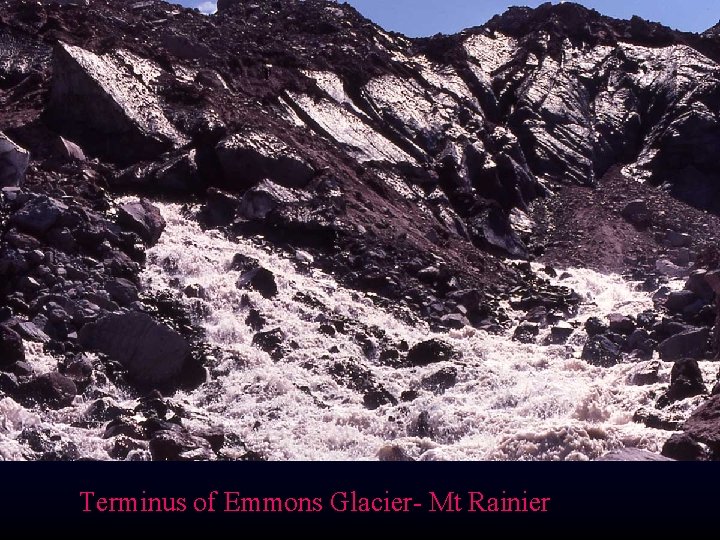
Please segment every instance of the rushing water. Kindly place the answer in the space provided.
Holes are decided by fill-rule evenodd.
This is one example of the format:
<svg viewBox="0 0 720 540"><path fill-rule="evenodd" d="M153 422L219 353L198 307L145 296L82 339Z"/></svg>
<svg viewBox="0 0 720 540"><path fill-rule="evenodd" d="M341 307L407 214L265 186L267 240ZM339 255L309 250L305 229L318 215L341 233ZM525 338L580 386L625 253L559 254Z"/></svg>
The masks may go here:
<svg viewBox="0 0 720 540"><path fill-rule="evenodd" d="M634 414L640 407L651 407L667 385L671 364L661 365L661 383L645 386L629 384L633 373L646 367L647 362L623 364L612 368L593 367L579 358L585 336L581 326L566 345L523 345L505 336L493 336L468 328L441 336L463 354L451 364L458 370L458 383L441 395L419 388L419 381L447 364L399 369L368 361L352 336L338 333L332 338L318 331L317 315L336 314L384 329L389 335L412 345L432 335L424 323L408 325L374 304L371 298L338 285L331 276L298 263L307 258L301 253L294 257L272 252L255 239L228 240L218 231L202 231L195 221L184 216L178 205L163 205L161 209L169 225L159 244L151 250L145 280L150 289L180 288L197 283L206 290L206 317L199 321L206 330L208 340L222 351L213 370L213 383L179 397L198 412L198 422L219 423L254 449L273 459L374 459L395 445L415 459L592 459L612 449L630 445L658 451L670 433L632 422ZM651 297L620 278L580 269L566 269L571 276L561 282L584 295L578 321L615 312L635 314L652 307ZM418 389L419 398L371 411L364 407L362 395L336 383L328 372L331 365L341 359L364 364L395 397L407 390ZM268 319L267 328L279 327L300 346L278 362L251 344L254 331L244 323L249 307L242 307L241 296L248 293L254 306ZM227 269L236 252L255 259L275 274L280 293L271 299L235 287L239 273ZM433 437L411 436L421 412ZM292 299L298 291L318 299L324 307L313 308ZM678 413L688 412L698 400L677 404Z"/></svg>
<svg viewBox="0 0 720 540"><path fill-rule="evenodd" d="M504 336L489 335L469 328L437 336L450 342L462 355L450 362L415 368L393 368L367 359L351 333L328 336L319 331L318 315L341 315L366 326L379 326L396 342L403 340L412 345L434 335L424 323L407 324L375 304L371 297L339 286L333 277L312 268L310 256L301 252L291 255L275 251L256 238L231 241L218 231L205 231L177 204L159 204L168 226L159 243L149 251L143 282L150 291L173 290L178 294L188 285L202 285L206 299L186 299L217 352L210 362L211 381L197 390L173 396L191 413L186 426L223 426L230 446L242 444L274 460L370 460L401 451L413 459L586 460L627 445L658 451L671 432L651 429L632 420L636 410L652 407L669 382L670 364L661 364L659 383L645 386L631 384L632 374L645 368L648 362L628 363L609 368L594 367L579 358L586 335L580 324L566 345L525 345L512 340L510 331ZM92 401L104 395L131 409L133 398L107 381L95 381L93 395L78 396L73 406L59 411L27 410L8 398L0 399L0 459L22 459L24 455L19 433L30 425L48 429L77 446L81 456L105 460L114 441L102 439L104 428L75 427ZM583 269L566 269L570 275L561 282L584 296L576 322L613 313L636 314L652 306L651 297L618 276L609 276ZM395 397L408 390L417 390L417 400L367 410L362 394L338 384L328 370L340 360L362 365ZM267 320L266 329L278 327L298 346L278 362L251 343L255 332L244 323L250 308L241 298L246 294ZM239 273L228 268L237 253L256 259L275 274L280 294L271 299L235 286ZM458 370L457 384L438 395L419 386L421 379L450 364ZM58 360L29 342L27 356L37 373L54 369ZM686 416L702 398L679 401L669 409L677 416ZM301 291L318 301L313 308L292 298ZM418 418L422 415L427 438L418 436ZM711 363L704 365L707 383L715 376ZM131 451L131 459L148 459L147 451Z"/></svg>

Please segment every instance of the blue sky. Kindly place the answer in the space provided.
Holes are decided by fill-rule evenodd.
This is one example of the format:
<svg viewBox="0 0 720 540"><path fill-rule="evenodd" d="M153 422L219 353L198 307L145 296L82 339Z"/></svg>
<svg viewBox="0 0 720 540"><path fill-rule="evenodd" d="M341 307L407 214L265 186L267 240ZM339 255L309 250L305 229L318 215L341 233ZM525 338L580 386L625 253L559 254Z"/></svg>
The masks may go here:
<svg viewBox="0 0 720 540"><path fill-rule="evenodd" d="M365 15L387 29L402 32L410 36L425 36L440 32L453 33L465 28L484 23L494 15L503 11L512 5L526 5L535 7L543 3L543 0L518 0L511 2L496 0L349 0L349 2ZM647 19L660 22L671 27L687 31L702 31L716 24L720 19L720 2L716 0L581 0L579 3L596 9L602 13L619 18L628 18L635 14ZM183 0L183 5L200 6L205 11L213 9L213 0Z"/></svg>

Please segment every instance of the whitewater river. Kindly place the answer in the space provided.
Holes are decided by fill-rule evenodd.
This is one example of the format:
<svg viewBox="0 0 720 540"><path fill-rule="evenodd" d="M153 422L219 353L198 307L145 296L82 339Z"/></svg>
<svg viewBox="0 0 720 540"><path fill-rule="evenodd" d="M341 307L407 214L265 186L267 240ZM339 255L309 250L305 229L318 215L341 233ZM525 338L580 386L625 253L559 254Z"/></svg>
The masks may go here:
<svg viewBox="0 0 720 540"><path fill-rule="evenodd" d="M511 340L512 330L505 336L490 335L468 328L437 336L450 342L461 355L453 361L424 367L396 369L366 358L352 333L329 336L319 332L318 315L337 315L383 329L395 341L405 340L411 346L434 335L424 323L407 324L375 305L369 296L339 286L332 277L310 267L308 254L289 256L264 247L258 239L231 241L217 231L204 231L175 204L159 204L168 226L158 245L150 250L143 282L148 289L181 291L188 285L201 285L205 291L205 300L190 299L209 342L218 351L210 364L211 382L196 390L174 396L191 414L186 426L223 426L231 445L239 442L273 460L371 460L398 453L420 460L587 460L624 446L659 451L671 432L648 428L632 419L638 409L651 409L668 384L671 364L661 364L659 384L633 385L633 374L646 368L649 362L629 363L609 368L594 367L579 358L586 335L580 324L566 345L525 345ZM0 400L0 455L7 459L22 459L18 434L26 426L48 427L77 444L82 455L107 460L112 441L102 439L103 428L72 427L90 404L78 395L74 406L60 411L42 412L24 409L9 398ZM617 312L634 315L652 307L651 296L619 277L571 267L562 284L575 290L584 298L576 322ZM395 398L409 390L417 390L418 399L369 410L364 406L363 395L337 383L328 370L340 360L362 364ZM298 346L278 362L251 343L255 332L244 323L250 308L240 300L244 293L267 320L266 329L279 328ZM239 272L228 269L237 253L256 259L275 275L280 293L272 299L235 287ZM440 395L421 388L421 379L451 365L457 370L457 383ZM57 361L32 345L28 355L36 370L51 369ZM103 390L118 403L133 406L132 397L107 383ZM678 416L687 416L701 397L674 404L672 411ZM292 298L300 291L318 300L314 308ZM422 414L424 431L432 437L418 437L418 420ZM705 365L707 383L714 377L713 365ZM130 454L136 459L148 456L141 451Z"/></svg>

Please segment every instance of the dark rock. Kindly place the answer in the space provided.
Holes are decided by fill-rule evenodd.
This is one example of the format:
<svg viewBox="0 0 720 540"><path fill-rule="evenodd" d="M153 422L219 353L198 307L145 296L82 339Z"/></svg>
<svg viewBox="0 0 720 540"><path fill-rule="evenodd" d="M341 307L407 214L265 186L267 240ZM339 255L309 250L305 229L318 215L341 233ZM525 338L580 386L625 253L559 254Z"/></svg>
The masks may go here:
<svg viewBox="0 0 720 540"><path fill-rule="evenodd" d="M634 371L630 377L630 383L639 386L657 384L660 380L659 376L660 364L658 361L653 361Z"/></svg>
<svg viewBox="0 0 720 540"><path fill-rule="evenodd" d="M205 461L217 459L209 442L204 438L195 436L183 431L167 430L157 430L152 436L149 446L153 461Z"/></svg>
<svg viewBox="0 0 720 540"><path fill-rule="evenodd" d="M49 230L57 224L63 214L69 209L65 204L45 196L38 196L33 198L22 207L19 211L12 215L11 222L20 229L36 236L43 235Z"/></svg>
<svg viewBox="0 0 720 540"><path fill-rule="evenodd" d="M161 236L165 228L166 223L158 208L145 199L136 202L132 202L124 204L118 209L118 223L123 226L136 233L149 245L155 245Z"/></svg>
<svg viewBox="0 0 720 540"><path fill-rule="evenodd" d="M589 337L592 337L606 333L608 331L608 327L603 321L596 317L591 317L586 321L585 325L585 329Z"/></svg>
<svg viewBox="0 0 720 540"><path fill-rule="evenodd" d="M29 164L30 158L29 152L19 146L11 140L4 134L0 131L0 187L17 187L22 186L25 178L25 173Z"/></svg>
<svg viewBox="0 0 720 540"><path fill-rule="evenodd" d="M16 331L5 325L0 325L0 369L5 369L15 363L25 360L25 354L24 345L21 337Z"/></svg>
<svg viewBox="0 0 720 540"><path fill-rule="evenodd" d="M280 350L281 346L286 338L285 334L279 327L265 332L260 332L255 335L252 340L252 344L275 357L282 354Z"/></svg>
<svg viewBox="0 0 720 540"><path fill-rule="evenodd" d="M263 180L257 185L245 192L240 203L238 211L239 215L248 220L264 220L272 211L285 205L299 202L300 198L294 191L283 187L269 180Z"/></svg>
<svg viewBox="0 0 720 540"><path fill-rule="evenodd" d="M147 444L143 442L125 435L118 435L114 440L112 447L108 453L113 459L126 460L131 452L147 449Z"/></svg>
<svg viewBox="0 0 720 540"><path fill-rule="evenodd" d="M207 192L207 200L203 208L202 214L202 218L207 225L211 227L227 226L234 221L238 214L240 206L240 200L236 197L230 194L215 188L210 188Z"/></svg>
<svg viewBox="0 0 720 540"><path fill-rule="evenodd" d="M629 335L636 329L636 324L632 318L618 314L611 314L608 316L609 322L608 328L609 332L625 335Z"/></svg>
<svg viewBox="0 0 720 540"><path fill-rule="evenodd" d="M77 393L77 388L74 382L69 378L56 372L52 372L38 376L25 385L25 390L29 398L48 405L51 408L58 409L71 406Z"/></svg>
<svg viewBox="0 0 720 540"><path fill-rule="evenodd" d="M138 300L139 293L137 288L133 283L126 279L120 278L115 278L117 279L107 281L105 285L105 289L113 300L122 306L127 306Z"/></svg>
<svg viewBox="0 0 720 540"><path fill-rule="evenodd" d="M226 184L237 190L251 188L263 179L269 179L281 186L303 188L314 178L315 172L311 165L283 141L271 134L248 131L235 135L219 143L216 148L217 156L224 175Z"/></svg>
<svg viewBox="0 0 720 540"><path fill-rule="evenodd" d="M179 333L157 322L146 314L134 312L123 314L111 314L94 323L86 325L80 330L79 341L84 347L100 351L126 368L130 377L139 384L148 385L163 385L175 381L182 372L191 351L187 342Z"/></svg>
<svg viewBox="0 0 720 540"><path fill-rule="evenodd" d="M589 338L584 347L582 353L582 359L586 360L590 364L602 367L611 367L621 362L621 356L620 347L605 336L600 335L596 335Z"/></svg>
<svg viewBox="0 0 720 540"><path fill-rule="evenodd" d="M675 231L671 230L666 233L666 241L670 246L678 248L684 247L688 247L692 245L692 239L689 234L682 233Z"/></svg>
<svg viewBox="0 0 720 540"><path fill-rule="evenodd" d="M436 394L441 394L456 385L458 373L456 368L452 367L445 367L430 375L425 377L421 381L421 386L426 389Z"/></svg>
<svg viewBox="0 0 720 540"><path fill-rule="evenodd" d="M552 327L549 338L549 342L552 344L565 344L575 330L571 325L567 324L560 323Z"/></svg>
<svg viewBox="0 0 720 540"><path fill-rule="evenodd" d="M708 348L709 330L706 328L696 328L698 329L687 330L683 332L672 336L661 343L658 348L661 359L668 361L677 360L684 358L702 358L706 353Z"/></svg>
<svg viewBox="0 0 720 540"><path fill-rule="evenodd" d="M461 329L467 326L471 326L471 324L467 317L463 315L455 313L456 314L448 314L441 317L439 323L443 328L457 329Z"/></svg>
<svg viewBox="0 0 720 540"><path fill-rule="evenodd" d="M675 433L665 443L662 450L662 455L677 461L704 461L708 459L707 452L703 446L686 434L682 433Z"/></svg>
<svg viewBox="0 0 720 540"><path fill-rule="evenodd" d="M256 331L260 330L264 327L267 322L266 320L257 309L251 309L245 321L246 324Z"/></svg>
<svg viewBox="0 0 720 540"><path fill-rule="evenodd" d="M27 447L36 454L37 461L74 461L79 459L80 455L77 445L71 441L64 440L62 436L47 429L33 426L23 429L18 438L19 442Z"/></svg>
<svg viewBox="0 0 720 540"><path fill-rule="evenodd" d="M402 462L415 461L410 457L409 457L406 451L400 447L395 445L388 446L383 446L378 452L378 460L382 462Z"/></svg>
<svg viewBox="0 0 720 540"><path fill-rule="evenodd" d="M694 293L706 303L711 303L715 296L715 293L708 282L708 271L700 269L693 272L689 277L684 288Z"/></svg>
<svg viewBox="0 0 720 540"><path fill-rule="evenodd" d="M417 391L413 390L409 390L407 391L403 391L401 394L401 401L405 402L409 402L413 401L419 397L419 395Z"/></svg>
<svg viewBox="0 0 720 540"><path fill-rule="evenodd" d="M238 278L236 285L239 289L245 288L249 286L259 292L264 298L272 298L278 294L278 290L273 273L265 268L259 267L245 273Z"/></svg>
<svg viewBox="0 0 720 540"><path fill-rule="evenodd" d="M537 324L527 323L523 323L517 327L513 335L513 340L528 344L534 342L539 333L539 327Z"/></svg>
<svg viewBox="0 0 720 540"><path fill-rule="evenodd" d="M707 392L703 379L701 370L696 360L692 359L684 359L676 361L671 371L671 381L670 386L666 392L658 402L658 407L663 407L672 402L703 394Z"/></svg>
<svg viewBox="0 0 720 540"><path fill-rule="evenodd" d="M190 298L205 299L207 298L206 292L205 288L201 285L197 284L190 284L185 287L183 291L186 297Z"/></svg>
<svg viewBox="0 0 720 540"><path fill-rule="evenodd" d="M413 346L408 352L406 360L410 366L423 366L439 362L451 360L456 354L452 346L445 342L438 339L431 339L419 343Z"/></svg>
<svg viewBox="0 0 720 540"><path fill-rule="evenodd" d="M369 410L375 410L384 405L393 405L397 404L397 399L390 394L386 389L378 386L378 387L371 388L366 391L363 397L364 406Z"/></svg>
<svg viewBox="0 0 720 540"><path fill-rule="evenodd" d="M690 417L685 423L683 427L688 436L695 440L708 445L715 455L720 451L720 395L714 395L702 404Z"/></svg>
<svg viewBox="0 0 720 540"><path fill-rule="evenodd" d="M684 290L680 291L672 291L667 297L665 304L666 308L672 313L682 313L687 307L696 302L699 298L695 293L689 290Z"/></svg>
<svg viewBox="0 0 720 540"><path fill-rule="evenodd" d="M621 216L630 223L637 226L642 227L649 225L651 221L651 215L647 203L643 200L640 199L631 201L624 206L621 212Z"/></svg>

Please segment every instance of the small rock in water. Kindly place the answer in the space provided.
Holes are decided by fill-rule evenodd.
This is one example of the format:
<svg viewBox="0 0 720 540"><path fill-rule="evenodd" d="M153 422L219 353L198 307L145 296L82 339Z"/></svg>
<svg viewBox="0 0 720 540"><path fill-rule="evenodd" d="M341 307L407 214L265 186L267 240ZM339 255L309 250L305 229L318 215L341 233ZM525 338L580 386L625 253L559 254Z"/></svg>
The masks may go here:
<svg viewBox="0 0 720 540"><path fill-rule="evenodd" d="M658 406L663 407L675 401L703 394L707 392L703 379L701 370L696 360L692 359L683 359L676 362L673 367L671 373L671 384L667 391L658 401Z"/></svg>
<svg viewBox="0 0 720 540"><path fill-rule="evenodd" d="M264 298L272 298L278 294L278 290L273 273L266 269L261 267L249 271L242 275L235 284L240 289L248 287L248 286L258 291Z"/></svg>
<svg viewBox="0 0 720 540"><path fill-rule="evenodd" d="M438 339L431 339L419 343L413 346L408 353L406 358L407 362L410 366L423 366L434 363L450 360L456 354L451 345Z"/></svg>
<svg viewBox="0 0 720 540"><path fill-rule="evenodd" d="M605 336L597 335L588 339L583 349L581 357L589 363L601 367L611 367L617 364L621 361L621 356L620 347Z"/></svg>

